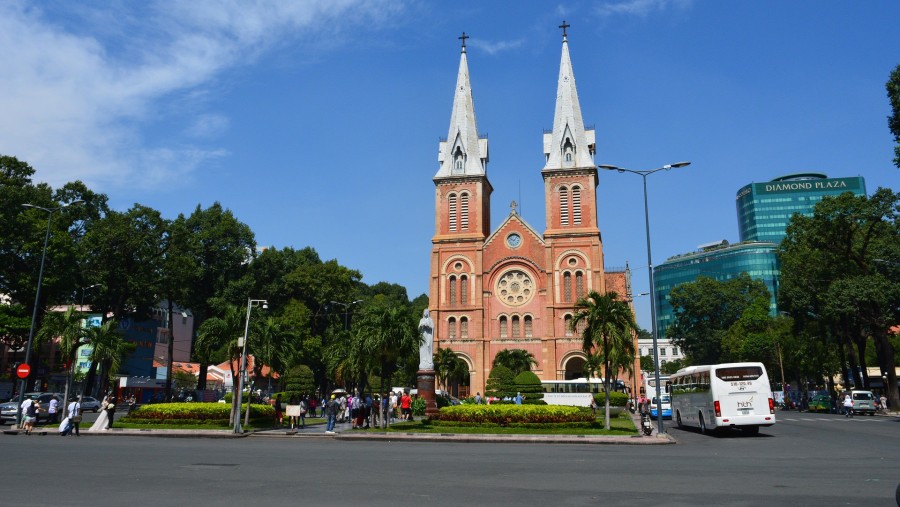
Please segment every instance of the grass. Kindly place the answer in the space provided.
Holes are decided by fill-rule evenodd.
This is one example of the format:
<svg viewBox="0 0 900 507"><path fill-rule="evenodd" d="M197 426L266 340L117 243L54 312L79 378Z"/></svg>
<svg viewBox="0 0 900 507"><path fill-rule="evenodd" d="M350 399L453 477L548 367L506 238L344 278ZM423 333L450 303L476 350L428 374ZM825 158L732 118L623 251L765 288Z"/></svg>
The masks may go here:
<svg viewBox="0 0 900 507"><path fill-rule="evenodd" d="M627 436L636 435L637 431L630 416L611 418L609 430L604 429L602 418L597 420L593 427L585 428L562 427L554 428L550 425L542 425L542 427L530 428L521 426L505 427L487 424L467 426L444 426L432 423L427 420L395 423L385 430L380 428L373 428L366 431L375 432L422 433L445 434L491 434L514 435L586 435L609 436Z"/></svg>

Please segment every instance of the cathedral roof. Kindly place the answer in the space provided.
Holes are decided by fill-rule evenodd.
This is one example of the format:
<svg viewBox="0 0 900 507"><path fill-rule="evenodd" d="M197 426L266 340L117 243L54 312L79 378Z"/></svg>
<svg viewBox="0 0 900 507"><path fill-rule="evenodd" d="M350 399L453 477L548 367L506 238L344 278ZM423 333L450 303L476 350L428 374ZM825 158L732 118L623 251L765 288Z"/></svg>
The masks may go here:
<svg viewBox="0 0 900 507"><path fill-rule="evenodd" d="M458 176L485 176L488 159L488 140L479 138L468 69L465 42L467 36L463 32L463 42L448 135L446 139L440 142L438 159L440 166L435 178L442 178Z"/></svg>
<svg viewBox="0 0 900 507"><path fill-rule="evenodd" d="M516 204L514 201L512 209L507 217L484 242L485 246L489 245L506 227L511 222L515 221L522 225L523 229L531 233L536 241L543 245L544 241L543 237L529 224L518 214L515 208Z"/></svg>
<svg viewBox="0 0 900 507"><path fill-rule="evenodd" d="M570 58L567 37L564 32L553 127L552 133L544 133L544 150L546 158L545 170L594 167L593 156L595 142L593 129L585 130L576 87L574 74Z"/></svg>

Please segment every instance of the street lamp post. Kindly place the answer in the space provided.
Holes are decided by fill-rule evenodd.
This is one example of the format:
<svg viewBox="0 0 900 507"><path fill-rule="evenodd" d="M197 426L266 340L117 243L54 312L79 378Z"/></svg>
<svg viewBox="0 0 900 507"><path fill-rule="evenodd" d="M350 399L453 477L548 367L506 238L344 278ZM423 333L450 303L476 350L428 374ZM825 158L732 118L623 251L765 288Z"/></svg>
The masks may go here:
<svg viewBox="0 0 900 507"><path fill-rule="evenodd" d="M354 304L361 303L363 300L355 300L350 302L346 302L330 301L331 305L332 304L340 305L344 307L344 330L347 331L349 330L348 320L348 316L350 307Z"/></svg>
<svg viewBox="0 0 900 507"><path fill-rule="evenodd" d="M25 363L30 365L30 358L38 310L43 274L52 218L53 213L72 205L85 203L83 200L77 200L55 208L46 208L30 204L22 204L23 207L41 210L48 213L47 226L43 248L35 299L28 340L27 341ZM17 414L17 425L21 427L22 417L22 404L24 400L24 395L26 387L26 379L21 379L20 384Z"/></svg>
<svg viewBox="0 0 900 507"><path fill-rule="evenodd" d="M252 307L261 304L263 309L267 309L268 305L267 300L259 299L248 299L248 302L242 346L242 354L241 365L239 371L239 390L232 395L238 397L237 408L234 412L234 433L242 433L240 408L241 406L244 383L244 378L247 360L247 346L250 316ZM251 399L251 397L248 397L248 410Z"/></svg>
<svg viewBox="0 0 900 507"><path fill-rule="evenodd" d="M645 219L645 225L649 279L650 287L652 342L653 348L654 372L656 388L658 415L657 419L659 436L665 433L662 412L662 396L660 378L660 370L656 315L656 298L651 250L647 186L646 176L660 171L688 166L692 162L686 161L666 165L652 170L632 170L610 165L597 165L599 169L616 171L620 173L631 173L641 176L643 181L643 188Z"/></svg>

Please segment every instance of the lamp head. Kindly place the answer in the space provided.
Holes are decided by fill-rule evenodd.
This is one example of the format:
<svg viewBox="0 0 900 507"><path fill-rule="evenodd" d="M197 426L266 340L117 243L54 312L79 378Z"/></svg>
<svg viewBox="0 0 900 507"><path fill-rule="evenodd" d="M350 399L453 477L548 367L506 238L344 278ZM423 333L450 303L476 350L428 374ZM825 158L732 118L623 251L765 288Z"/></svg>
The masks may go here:
<svg viewBox="0 0 900 507"><path fill-rule="evenodd" d="M268 309L268 305L267 301L264 301L262 304L262 308L264 309Z"/></svg>
<svg viewBox="0 0 900 507"><path fill-rule="evenodd" d="M684 167L689 165L692 163L689 161L683 161L675 163L664 166L667 169Z"/></svg>

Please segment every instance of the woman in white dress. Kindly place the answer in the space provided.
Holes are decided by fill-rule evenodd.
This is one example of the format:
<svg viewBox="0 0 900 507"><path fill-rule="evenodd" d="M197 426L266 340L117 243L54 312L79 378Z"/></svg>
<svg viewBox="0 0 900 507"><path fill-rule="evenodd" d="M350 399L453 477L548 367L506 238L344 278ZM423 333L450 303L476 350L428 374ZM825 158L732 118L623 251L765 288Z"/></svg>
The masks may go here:
<svg viewBox="0 0 900 507"><path fill-rule="evenodd" d="M104 397L101 407L100 414L96 420L93 424L88 430L92 432L97 431L103 431L107 429L109 418L107 407L107 397Z"/></svg>

